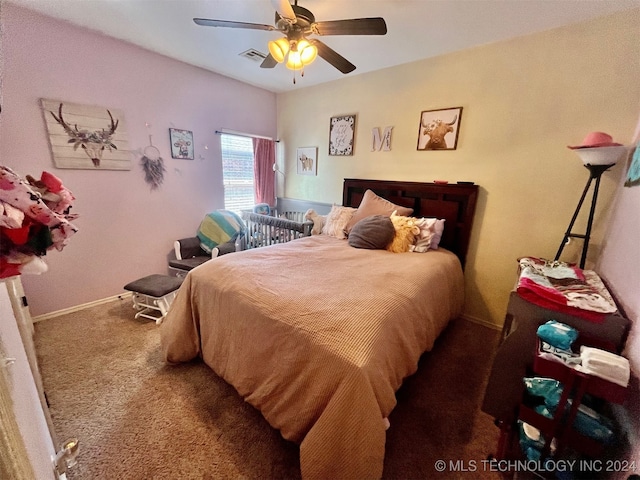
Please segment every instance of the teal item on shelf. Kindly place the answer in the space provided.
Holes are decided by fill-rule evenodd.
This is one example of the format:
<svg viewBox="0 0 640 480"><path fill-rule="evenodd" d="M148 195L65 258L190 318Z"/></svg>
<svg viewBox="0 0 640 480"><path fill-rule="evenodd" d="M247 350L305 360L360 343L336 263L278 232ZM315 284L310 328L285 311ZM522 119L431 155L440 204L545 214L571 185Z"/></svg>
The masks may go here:
<svg viewBox="0 0 640 480"><path fill-rule="evenodd" d="M541 451L533 447L529 447L524 450L524 452L526 457L528 461L538 462L540 460L541 456Z"/></svg>
<svg viewBox="0 0 640 480"><path fill-rule="evenodd" d="M577 338L579 334L577 330L570 326L556 321L557 320L551 320L538 327L537 332L538 337L545 342L559 349L570 351L573 343Z"/></svg>
<svg viewBox="0 0 640 480"><path fill-rule="evenodd" d="M613 425L612 421L605 417L590 409L584 408L580 406L574 422L574 426L575 430L584 435L608 445L612 443L615 437L613 430Z"/></svg>
<svg viewBox="0 0 640 480"><path fill-rule="evenodd" d="M524 377L523 379L527 392L531 395L544 398L544 401L547 406L554 407L559 403L563 387L559 381L553 379L541 377Z"/></svg>
<svg viewBox="0 0 640 480"><path fill-rule="evenodd" d="M579 405L573 425L573 428L579 433L607 445L611 444L615 439L614 428L614 423L607 417L584 405ZM536 412L548 418L553 418L556 408L552 407L547 408L544 404L535 408ZM568 399L567 406L567 411L570 408L572 401Z"/></svg>
<svg viewBox="0 0 640 480"><path fill-rule="evenodd" d="M539 431L530 425L526 424L522 421L518 419L518 426L519 438L520 444L522 451L526 453L528 449L538 450L538 457L539 459L540 452L544 447L545 441ZM537 438L527 434L525 430L525 426L529 429L536 431Z"/></svg>
<svg viewBox="0 0 640 480"><path fill-rule="evenodd" d="M547 418L552 419L554 415L553 414L546 405L539 405L534 408L535 412Z"/></svg>

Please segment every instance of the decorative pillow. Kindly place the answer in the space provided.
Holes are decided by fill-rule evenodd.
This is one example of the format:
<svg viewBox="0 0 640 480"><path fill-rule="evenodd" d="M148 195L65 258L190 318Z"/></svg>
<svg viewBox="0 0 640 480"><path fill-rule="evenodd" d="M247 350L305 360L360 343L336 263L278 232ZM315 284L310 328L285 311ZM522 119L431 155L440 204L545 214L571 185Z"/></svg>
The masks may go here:
<svg viewBox="0 0 640 480"><path fill-rule="evenodd" d="M311 235L317 235L321 234L326 221L326 215L321 215L317 214L314 209L308 209L305 213L304 217L305 219L313 221L314 225L311 231Z"/></svg>
<svg viewBox="0 0 640 480"><path fill-rule="evenodd" d="M424 253L430 249L434 233L430 227L433 222L431 222L425 218L416 219L416 224L420 230L420 232L416 237L414 244L410 246L410 251L418 253Z"/></svg>
<svg viewBox="0 0 640 480"><path fill-rule="evenodd" d="M432 249L437 249L443 233L445 220L446 219L427 218L428 225L430 230L432 231L432 235L430 247Z"/></svg>
<svg viewBox="0 0 640 480"><path fill-rule="evenodd" d="M384 249L393 241L395 234L395 228L390 218L383 215L371 215L357 222L353 227L348 236L348 243L353 247L367 249Z"/></svg>
<svg viewBox="0 0 640 480"><path fill-rule="evenodd" d="M366 217L373 215L381 215L390 216L395 210L398 215L407 216L413 214L413 209L396 205L389 201L380 197L370 190L367 190L364 195L362 200L356 212L351 219L347 226L347 232L348 234L356 223Z"/></svg>
<svg viewBox="0 0 640 480"><path fill-rule="evenodd" d="M356 209L351 207L345 207L337 205L333 205L329 214L327 215L325 223L322 229L322 234L333 236L340 239L345 239L347 236L345 232L346 227L353 215Z"/></svg>
<svg viewBox="0 0 640 480"><path fill-rule="evenodd" d="M394 211L390 217L395 230L395 235L392 242L387 246L387 250L396 253L408 252L415 241L416 236L420 234L420 229L416 224L416 219L411 217L398 216Z"/></svg>

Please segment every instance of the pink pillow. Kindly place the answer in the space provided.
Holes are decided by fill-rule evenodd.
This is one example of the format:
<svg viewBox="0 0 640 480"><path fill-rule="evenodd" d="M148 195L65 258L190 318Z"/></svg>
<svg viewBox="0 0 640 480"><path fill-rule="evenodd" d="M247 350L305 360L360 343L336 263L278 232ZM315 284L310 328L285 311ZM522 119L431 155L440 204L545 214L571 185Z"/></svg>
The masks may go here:
<svg viewBox="0 0 640 480"><path fill-rule="evenodd" d="M346 227L356 209L351 207L345 207L334 204L331 210L327 216L321 233L325 235L333 236L339 239L343 239L347 238L346 232Z"/></svg>
<svg viewBox="0 0 640 480"><path fill-rule="evenodd" d="M367 190L364 195L362 200L358 208L353 215L346 227L347 234L349 233L355 224L360 220L369 216L376 215L383 215L389 217L395 210L397 215L402 216L408 216L413 213L413 209L397 205L377 195L372 190Z"/></svg>

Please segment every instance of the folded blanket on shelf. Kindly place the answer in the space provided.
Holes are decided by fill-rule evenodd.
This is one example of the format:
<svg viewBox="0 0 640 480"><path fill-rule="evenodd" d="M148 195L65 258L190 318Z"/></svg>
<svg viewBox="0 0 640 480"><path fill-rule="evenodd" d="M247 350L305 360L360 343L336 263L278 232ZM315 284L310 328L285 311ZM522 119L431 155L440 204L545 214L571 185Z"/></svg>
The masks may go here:
<svg viewBox="0 0 640 480"><path fill-rule="evenodd" d="M582 346L580 355L581 359L581 365L577 368L584 373L590 374L617 384L627 388L630 376L630 365L628 359L610 352L591 347Z"/></svg>
<svg viewBox="0 0 640 480"><path fill-rule="evenodd" d="M604 319L604 315L617 312L617 308L611 296L596 272L589 270L583 270L573 265L562 262L552 261L534 257L524 257L519 259L520 269L520 274L517 287L518 294L531 303L550 309L577 316L592 321L599 322Z"/></svg>

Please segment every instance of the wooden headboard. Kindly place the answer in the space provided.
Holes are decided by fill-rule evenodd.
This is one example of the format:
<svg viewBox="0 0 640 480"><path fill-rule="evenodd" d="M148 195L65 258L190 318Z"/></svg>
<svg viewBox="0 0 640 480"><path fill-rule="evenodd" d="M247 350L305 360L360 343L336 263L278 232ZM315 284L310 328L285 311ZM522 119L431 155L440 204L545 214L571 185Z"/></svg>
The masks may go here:
<svg viewBox="0 0 640 480"><path fill-rule="evenodd" d="M445 219L445 226L440 245L456 254L464 267L469 244L478 191L478 186L474 184L441 184L414 182L350 179L345 179L343 190L343 206L358 207L366 190L369 189L381 197L401 206L412 208L414 217L433 217Z"/></svg>

